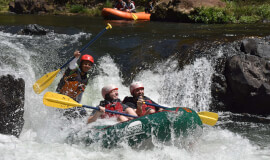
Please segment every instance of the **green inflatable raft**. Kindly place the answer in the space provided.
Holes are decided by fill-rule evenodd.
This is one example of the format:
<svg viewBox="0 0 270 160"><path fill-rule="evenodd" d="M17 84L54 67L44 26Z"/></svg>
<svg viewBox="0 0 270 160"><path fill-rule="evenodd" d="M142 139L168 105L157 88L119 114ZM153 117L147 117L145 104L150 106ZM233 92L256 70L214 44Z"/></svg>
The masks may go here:
<svg viewBox="0 0 270 160"><path fill-rule="evenodd" d="M124 142L128 143L128 145L133 146L140 145L144 142L151 138L154 138L160 142L168 142L173 139L182 138L188 136L189 134L202 128L202 122L200 118L196 112L192 109L179 107L169 108L157 113L144 116L125 122L116 124L111 126L97 126L83 133L79 131L71 133L67 139L68 143L84 143L87 145L94 143L100 143L103 147L110 148L118 145L119 143Z"/></svg>

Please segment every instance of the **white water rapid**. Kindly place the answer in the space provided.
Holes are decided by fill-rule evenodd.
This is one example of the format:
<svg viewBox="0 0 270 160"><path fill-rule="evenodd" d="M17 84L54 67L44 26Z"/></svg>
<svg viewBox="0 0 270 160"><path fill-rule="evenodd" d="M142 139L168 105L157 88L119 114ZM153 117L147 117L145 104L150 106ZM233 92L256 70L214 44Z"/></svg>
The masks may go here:
<svg viewBox="0 0 270 160"><path fill-rule="evenodd" d="M28 36L6 33L0 31L0 75L12 74L17 78L23 78L25 82L25 93L24 118L25 122L22 133L19 138L13 136L0 134L0 160L107 160L133 160L137 159L154 160L201 160L205 159L212 160L258 160L269 159L270 148L262 148L244 137L227 129L223 129L218 126L204 126L202 135L193 146L187 147L176 145L165 145L155 142L153 147L149 149L132 149L127 144L123 144L119 147L112 149L105 149L95 144L88 146L77 144L66 144L65 139L72 129L91 128L85 124L86 119L72 121L72 124L68 124L60 115L57 109L43 105L42 100L43 96L46 91L55 91L57 84L62 76L59 74L51 86L39 95L35 94L32 87L36 80L45 74L55 70L62 65L64 61L71 57L73 53L65 53L67 58L62 58L58 51L74 43L80 46L79 39L83 37L90 37L92 34L82 33L70 35L51 33L45 36ZM211 100L211 92L210 88L213 69L209 60L205 58L198 59L192 64L184 67L181 71L176 70L178 62L172 57L165 61L156 63L153 70L145 70L136 75L134 81L142 81L145 86L145 95L150 97L159 104L170 107L174 106L189 107L197 111L207 111ZM109 82L115 84L119 87L119 93L121 99L130 94L127 86L123 84L123 78L119 67L108 53L98 58L96 68L100 74L94 77L88 85L81 103L95 107L102 98L100 92L101 88ZM219 113L221 117L225 113ZM218 122L218 124L223 123L227 122ZM86 110L90 113L92 110ZM99 121L96 123L103 123Z"/></svg>

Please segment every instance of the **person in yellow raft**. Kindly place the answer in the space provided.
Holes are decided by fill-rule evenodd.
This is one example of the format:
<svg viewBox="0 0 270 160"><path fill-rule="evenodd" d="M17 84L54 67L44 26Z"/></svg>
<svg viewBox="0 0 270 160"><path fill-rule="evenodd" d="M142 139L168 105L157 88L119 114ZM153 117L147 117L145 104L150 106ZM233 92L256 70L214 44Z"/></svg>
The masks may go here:
<svg viewBox="0 0 270 160"><path fill-rule="evenodd" d="M88 76L88 72L92 67L94 63L94 60L92 56L87 54L83 55L80 60L79 66L78 67L77 61L78 61L81 54L78 50L74 52L74 57L75 57L69 64L68 68L65 72L58 85L56 91L57 92L61 94L66 95L70 97L79 103L80 103L82 96L88 82L89 77ZM66 116L75 118L85 116L87 115L87 113L83 107L76 107L69 109L65 110L63 115Z"/></svg>

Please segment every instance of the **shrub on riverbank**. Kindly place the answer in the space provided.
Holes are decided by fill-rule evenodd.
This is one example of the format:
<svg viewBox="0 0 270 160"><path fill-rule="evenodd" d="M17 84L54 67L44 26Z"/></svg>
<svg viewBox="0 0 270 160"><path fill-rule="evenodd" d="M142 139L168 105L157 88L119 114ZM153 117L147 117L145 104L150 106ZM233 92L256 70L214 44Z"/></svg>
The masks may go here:
<svg viewBox="0 0 270 160"><path fill-rule="evenodd" d="M270 20L270 0L266 0L262 1L265 3L253 1L245 2L241 0L236 0L234 1L228 1L225 8L207 8L205 7L197 8L193 11L190 13L189 17L192 21L202 23L251 23L262 22L265 20Z"/></svg>
<svg viewBox="0 0 270 160"><path fill-rule="evenodd" d="M8 7L9 9L8 5L10 0L0 0L0 12L7 11L8 11Z"/></svg>
<svg viewBox="0 0 270 160"><path fill-rule="evenodd" d="M101 15L101 12L102 8L112 8L112 6L113 6L111 1L110 0L106 0L103 4L97 5L91 8L87 7L84 6L80 4L70 5L66 5L66 9L67 7L68 9L71 13L79 13L91 15L95 16L97 15Z"/></svg>
<svg viewBox="0 0 270 160"><path fill-rule="evenodd" d="M82 14L92 16L97 16L101 15L100 8L98 7L88 8L78 4L76 5L66 5L66 8L67 12L78 14Z"/></svg>

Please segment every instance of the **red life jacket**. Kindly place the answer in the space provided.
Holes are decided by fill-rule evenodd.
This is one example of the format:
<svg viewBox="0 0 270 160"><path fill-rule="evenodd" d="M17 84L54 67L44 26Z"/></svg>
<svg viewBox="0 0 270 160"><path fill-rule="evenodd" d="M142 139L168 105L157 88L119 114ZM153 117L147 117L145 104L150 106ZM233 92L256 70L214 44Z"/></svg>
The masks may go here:
<svg viewBox="0 0 270 160"><path fill-rule="evenodd" d="M121 103L119 102L112 102L114 103L110 103L105 105L105 109L119 112L123 113L123 107ZM112 113L105 112L101 117L101 118L112 117L118 117L121 115L116 114L112 114Z"/></svg>
<svg viewBox="0 0 270 160"><path fill-rule="evenodd" d="M142 115L139 116L141 116L145 115L146 111L150 108L155 110L155 113L157 111L155 107L153 106L148 105L144 104L142 106ZM144 100L147 102L152 104L152 101L150 100Z"/></svg>
<svg viewBox="0 0 270 160"><path fill-rule="evenodd" d="M125 2L119 3L118 1L117 4L116 3L115 8L119 9L118 10L125 7L126 3L125 5Z"/></svg>

